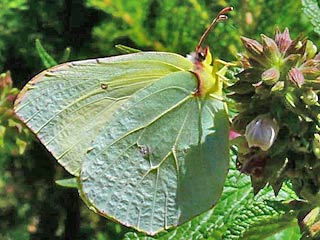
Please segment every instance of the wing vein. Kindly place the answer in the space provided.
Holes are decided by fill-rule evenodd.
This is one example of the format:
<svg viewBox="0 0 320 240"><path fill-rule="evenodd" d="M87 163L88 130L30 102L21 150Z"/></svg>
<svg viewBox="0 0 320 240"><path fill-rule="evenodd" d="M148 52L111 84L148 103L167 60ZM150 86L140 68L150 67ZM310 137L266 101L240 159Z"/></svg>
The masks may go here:
<svg viewBox="0 0 320 240"><path fill-rule="evenodd" d="M119 141L128 136L134 133L147 127L165 115L178 107L182 104L189 100L192 96L193 95L189 95L187 96L165 111L160 114L156 116L150 121L144 125L138 127L120 136L101 150L97 155L98 156L104 151L108 148L115 144ZM141 102L143 100L142 98ZM152 95L151 93L150 96ZM125 109L128 110L130 109ZM157 92L159 92L158 90Z"/></svg>
<svg viewBox="0 0 320 240"><path fill-rule="evenodd" d="M153 229L154 215L155 206L156 198L156 197L158 189L158 184L160 172L159 168L157 168L156 171L156 175L155 186L153 194L152 210L151 217L150 230L152 233Z"/></svg>
<svg viewBox="0 0 320 240"><path fill-rule="evenodd" d="M107 108L104 108L104 109L93 116L91 116L92 118L91 122L88 123L87 126L92 124L91 123L94 121L96 121L96 116L100 116L105 114L104 113L108 111L113 105L119 101L125 100L129 97L127 96L125 97L123 97L116 100L110 104L109 104ZM62 132L70 125L71 125L77 121L76 117L74 120L69 122L68 125L67 125L58 131L51 139L47 141L45 145L47 146ZM99 100L87 104L87 105L82 106L79 108L73 111L72 113L75 113L86 107L91 104L97 103L104 100L108 99L108 97L104 97L106 98L97 99ZM79 131L78 132L80 136L84 131L88 131L84 128ZM88 128L88 130L89 130L93 129L95 126Z"/></svg>

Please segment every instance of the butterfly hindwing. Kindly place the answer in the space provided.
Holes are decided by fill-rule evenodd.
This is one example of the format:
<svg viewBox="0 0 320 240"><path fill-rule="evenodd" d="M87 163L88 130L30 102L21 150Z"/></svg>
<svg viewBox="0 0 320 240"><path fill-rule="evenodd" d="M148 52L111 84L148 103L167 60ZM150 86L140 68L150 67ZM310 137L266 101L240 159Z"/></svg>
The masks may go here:
<svg viewBox="0 0 320 240"><path fill-rule="evenodd" d="M223 102L209 96L205 98L194 96L198 83L195 75L189 72L183 71L169 74L136 93L118 109L113 118L102 130L97 136L84 160L80 177L82 185L81 192L85 199L102 215L152 235L164 229L179 225L211 208L219 198L223 187L228 167L228 119Z"/></svg>

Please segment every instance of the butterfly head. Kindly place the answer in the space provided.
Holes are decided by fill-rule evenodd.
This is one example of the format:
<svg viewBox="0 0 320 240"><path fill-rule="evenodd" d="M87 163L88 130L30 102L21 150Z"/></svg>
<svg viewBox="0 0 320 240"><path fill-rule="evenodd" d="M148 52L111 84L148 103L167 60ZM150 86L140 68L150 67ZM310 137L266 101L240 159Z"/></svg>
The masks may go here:
<svg viewBox="0 0 320 240"><path fill-rule="evenodd" d="M201 47L203 46L198 46L200 47L197 47L196 51L192 52L191 53L187 55L187 57L193 64L197 65L202 63L206 61L208 54L211 57L210 51L208 46L204 48Z"/></svg>
<svg viewBox="0 0 320 240"><path fill-rule="evenodd" d="M203 44L209 33L214 26L219 22L228 18L225 14L234 9L231 7L226 7L219 12L216 18L214 18L210 25L203 34L200 39L199 42L196 47L195 51L190 53L187 57L193 64L198 65L202 63L204 63L211 64L212 60L211 54L208 46L204 47L202 47Z"/></svg>
<svg viewBox="0 0 320 240"><path fill-rule="evenodd" d="M202 46L211 29L220 21L227 19L226 13L234 9L231 7L227 7L220 11L217 16L212 22L201 37L194 52L190 53L187 57L193 64L193 68L191 72L197 77L198 81L198 86L195 92L194 96L205 96L209 94L215 94L222 95L222 82L217 73L219 70L215 60L212 66L212 57L208 46L204 47Z"/></svg>

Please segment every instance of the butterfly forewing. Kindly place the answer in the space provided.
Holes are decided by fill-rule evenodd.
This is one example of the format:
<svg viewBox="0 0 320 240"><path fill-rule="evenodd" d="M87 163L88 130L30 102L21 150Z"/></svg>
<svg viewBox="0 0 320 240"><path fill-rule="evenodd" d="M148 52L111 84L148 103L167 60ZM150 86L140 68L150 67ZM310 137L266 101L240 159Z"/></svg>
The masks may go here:
<svg viewBox="0 0 320 240"><path fill-rule="evenodd" d="M32 130L53 155L71 174L78 175L83 160L92 142L104 126L108 124L114 113L136 91L147 86L162 77L173 72L189 70L193 65L180 55L169 53L142 52L138 53L106 58L80 61L63 64L45 71L33 78L20 93L15 104L15 110L17 114Z"/></svg>

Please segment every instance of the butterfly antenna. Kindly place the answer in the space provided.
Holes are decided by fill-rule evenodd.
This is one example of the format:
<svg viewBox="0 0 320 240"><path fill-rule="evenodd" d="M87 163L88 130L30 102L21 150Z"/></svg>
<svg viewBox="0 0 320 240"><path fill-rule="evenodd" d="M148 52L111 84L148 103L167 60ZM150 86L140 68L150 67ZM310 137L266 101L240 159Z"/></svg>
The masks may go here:
<svg viewBox="0 0 320 240"><path fill-rule="evenodd" d="M228 18L225 14L233 10L233 7L227 7L223 9L222 9L218 14L216 18L215 17L210 25L203 34L200 39L198 44L197 45L197 49L199 49L207 37L212 28L219 22L223 20L229 19Z"/></svg>

